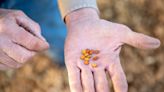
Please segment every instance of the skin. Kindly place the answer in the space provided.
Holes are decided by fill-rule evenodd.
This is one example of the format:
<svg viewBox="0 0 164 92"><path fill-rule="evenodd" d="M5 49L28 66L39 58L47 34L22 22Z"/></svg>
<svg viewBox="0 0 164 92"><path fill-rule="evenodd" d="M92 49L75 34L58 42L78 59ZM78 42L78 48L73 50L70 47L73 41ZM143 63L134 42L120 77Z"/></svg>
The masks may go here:
<svg viewBox="0 0 164 92"><path fill-rule="evenodd" d="M21 67L24 63L34 56L36 53L44 50L49 48L49 44L46 41L41 35L40 27L39 24L38 24L32 20L21 11L17 10L12 10L0 9L0 70L3 70L17 68Z"/></svg>
<svg viewBox="0 0 164 92"><path fill-rule="evenodd" d="M161 45L159 40L143 34L134 32L131 29L124 25L110 22L99 18L97 11L91 8L84 8L72 12L72 13L68 14L65 19L68 30L68 33L65 44L65 61L68 72L69 80L71 91L72 92L110 92L109 87L105 71L106 73L106 70L109 74L113 84L115 92L127 92L128 88L127 81L125 75L125 74L120 63L119 55L121 48L123 44L127 44L140 49L152 49L157 48ZM81 50L87 48L92 49L96 49L100 50L99 59L95 62L99 65L96 69L91 67L92 60L90 64L91 65L86 65L80 60Z"/></svg>

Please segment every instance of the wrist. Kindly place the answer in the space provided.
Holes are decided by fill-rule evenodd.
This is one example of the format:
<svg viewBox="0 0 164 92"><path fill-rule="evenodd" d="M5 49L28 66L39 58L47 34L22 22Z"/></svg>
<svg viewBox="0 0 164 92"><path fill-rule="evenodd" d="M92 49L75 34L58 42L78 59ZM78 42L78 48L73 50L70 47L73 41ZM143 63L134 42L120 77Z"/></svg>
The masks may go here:
<svg viewBox="0 0 164 92"><path fill-rule="evenodd" d="M65 21L67 25L71 24L73 21L73 23L78 21L82 21L92 19L99 19L99 16L97 11L95 10L97 9L91 8L83 8L76 10L72 12L66 16Z"/></svg>

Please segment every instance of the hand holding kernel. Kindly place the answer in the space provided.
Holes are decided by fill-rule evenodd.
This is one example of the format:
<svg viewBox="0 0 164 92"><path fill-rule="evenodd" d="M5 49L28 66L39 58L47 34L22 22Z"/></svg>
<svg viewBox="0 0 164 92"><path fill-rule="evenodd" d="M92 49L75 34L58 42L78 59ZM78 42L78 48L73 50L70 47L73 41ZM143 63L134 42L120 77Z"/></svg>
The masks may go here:
<svg viewBox="0 0 164 92"><path fill-rule="evenodd" d="M20 67L37 53L37 52L42 51L46 49L48 49L49 45L46 41L41 34L40 27L37 23L32 20L21 11L17 10L1 9L0 10L0 70L4 70L9 69L18 68Z"/></svg>
<svg viewBox="0 0 164 92"><path fill-rule="evenodd" d="M159 47L160 43L161 42L157 39L138 33L132 31L127 27L124 25L119 24L110 22L105 20L99 19L97 13L94 9L87 8L85 9L81 9L71 13L66 17L66 22L68 29L68 33L65 45L65 62L67 67L71 92L109 92L109 85L107 80L105 71L108 71L110 77L112 81L115 92L127 92L128 87L125 75L121 66L119 56L120 51L123 44L128 44L137 48L144 49L151 49ZM95 50L100 50L98 51L92 51L86 50L87 48ZM90 60L84 58L90 55L92 57L88 59ZM99 53L94 56L92 56L93 52L94 53ZM90 54L86 54L87 51Z"/></svg>

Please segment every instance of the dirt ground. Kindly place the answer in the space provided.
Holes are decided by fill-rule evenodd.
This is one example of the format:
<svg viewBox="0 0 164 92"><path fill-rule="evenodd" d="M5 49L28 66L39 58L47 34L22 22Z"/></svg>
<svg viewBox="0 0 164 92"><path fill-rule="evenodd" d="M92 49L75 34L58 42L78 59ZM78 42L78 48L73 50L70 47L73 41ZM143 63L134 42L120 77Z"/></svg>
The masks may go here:
<svg viewBox="0 0 164 92"><path fill-rule="evenodd" d="M98 0L98 4L100 8L101 16L103 18L113 22L122 23L129 26L134 31L140 32L145 34L159 38L161 41L161 45L159 49L149 51L143 50L139 50L129 46L123 46L121 54L121 62L127 77L129 88L129 92L164 92L164 5L164 0ZM66 69L64 67L60 67L52 62L52 60L47 55L41 54L32 59L32 60L23 67L17 70L12 70L0 72L0 92L70 92L69 89Z"/></svg>

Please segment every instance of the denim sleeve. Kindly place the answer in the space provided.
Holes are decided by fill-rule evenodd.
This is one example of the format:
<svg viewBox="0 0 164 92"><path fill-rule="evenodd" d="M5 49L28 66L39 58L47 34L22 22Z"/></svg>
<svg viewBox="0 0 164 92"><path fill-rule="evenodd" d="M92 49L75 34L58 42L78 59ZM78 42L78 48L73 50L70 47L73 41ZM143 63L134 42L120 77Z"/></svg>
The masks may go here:
<svg viewBox="0 0 164 92"><path fill-rule="evenodd" d="M81 8L88 7L94 8L99 12L97 5L96 0L58 0L58 3L62 18L64 19L67 14L73 11Z"/></svg>

